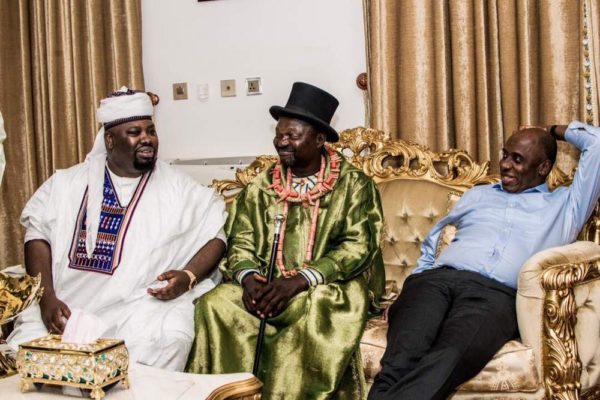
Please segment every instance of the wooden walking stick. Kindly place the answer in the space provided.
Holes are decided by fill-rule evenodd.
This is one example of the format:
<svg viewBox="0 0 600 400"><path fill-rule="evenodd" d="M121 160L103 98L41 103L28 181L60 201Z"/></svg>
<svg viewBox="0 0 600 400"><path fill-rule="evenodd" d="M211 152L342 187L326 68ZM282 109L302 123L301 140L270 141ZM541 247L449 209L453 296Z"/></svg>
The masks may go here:
<svg viewBox="0 0 600 400"><path fill-rule="evenodd" d="M275 267L277 251L280 235L280 230L285 217L281 214L277 214L275 217L275 222L274 237L271 250L270 260L267 273L267 284L272 283L273 274ZM253 369L252 374L256 376L258 373L264 338L267 319L265 315L265 318L261 319L257 340Z"/></svg>

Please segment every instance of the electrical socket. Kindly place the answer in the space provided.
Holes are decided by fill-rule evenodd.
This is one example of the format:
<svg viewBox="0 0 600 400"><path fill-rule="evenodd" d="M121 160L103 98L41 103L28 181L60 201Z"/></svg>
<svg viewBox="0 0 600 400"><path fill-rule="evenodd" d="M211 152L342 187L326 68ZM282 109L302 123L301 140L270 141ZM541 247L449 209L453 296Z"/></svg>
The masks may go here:
<svg viewBox="0 0 600 400"><path fill-rule="evenodd" d="M253 95L258 95L262 94L262 90L261 79L260 77L257 77L253 78L246 78L246 93L248 96Z"/></svg>

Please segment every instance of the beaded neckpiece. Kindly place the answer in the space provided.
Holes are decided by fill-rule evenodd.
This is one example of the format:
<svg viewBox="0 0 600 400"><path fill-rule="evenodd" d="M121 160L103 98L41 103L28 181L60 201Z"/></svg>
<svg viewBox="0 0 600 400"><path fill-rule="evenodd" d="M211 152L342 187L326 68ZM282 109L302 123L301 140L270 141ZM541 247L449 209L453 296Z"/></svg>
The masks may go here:
<svg viewBox="0 0 600 400"><path fill-rule="evenodd" d="M304 207L313 206L309 236L305 258L305 262L310 262L312 259L312 254L315 242L316 233L318 218L318 212L321 198L332 191L339 177L341 157L337 152L329 148L325 148L330 160L330 171L326 179L324 176L326 164L326 160L325 156L321 156L321 163L316 185L311 190L304 193L299 193L292 188L292 175L291 168L287 169L286 183L284 188L281 179L281 167L279 158L273 170L273 183L268 187L273 189L278 196L276 203L284 202L283 211L284 220L281 229L281 234L278 246L276 259L278 268L284 277L296 276L297 270L287 270L284 265L283 256L284 243L289 207L289 203L302 203Z"/></svg>
<svg viewBox="0 0 600 400"><path fill-rule="evenodd" d="M312 190L301 194L292 189L291 185L292 175L291 168L287 169L287 177L286 187L283 186L281 178L281 168L279 158L273 171L273 183L268 187L274 189L278 196L277 204L283 201L298 203L302 203L306 206L307 204L314 205L316 200L322 197L331 191L336 182L339 177L339 166L341 161L341 157L334 149L326 148L330 161L330 172L328 176L323 179L325 164L325 157L321 156L321 168L319 172L319 177L317 183Z"/></svg>

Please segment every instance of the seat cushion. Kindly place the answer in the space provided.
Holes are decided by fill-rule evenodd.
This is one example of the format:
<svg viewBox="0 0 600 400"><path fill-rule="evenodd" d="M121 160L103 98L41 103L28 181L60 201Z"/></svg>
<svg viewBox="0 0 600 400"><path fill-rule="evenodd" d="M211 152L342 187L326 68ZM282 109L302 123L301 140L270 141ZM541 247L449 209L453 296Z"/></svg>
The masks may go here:
<svg viewBox="0 0 600 400"><path fill-rule="evenodd" d="M539 387L539 380L535 364L533 350L519 341L514 340L505 344L479 374L459 387L458 391L467 392L536 392ZM388 324L379 316L368 321L360 346L363 360L366 381L371 384L375 376L380 371L380 361L385 350Z"/></svg>
<svg viewBox="0 0 600 400"><path fill-rule="evenodd" d="M532 348L523 344L517 340L512 340L507 343L495 354L493 358L484 368L481 372L458 388L459 391L476 392L534 392L538 390L539 386L539 380Z"/></svg>

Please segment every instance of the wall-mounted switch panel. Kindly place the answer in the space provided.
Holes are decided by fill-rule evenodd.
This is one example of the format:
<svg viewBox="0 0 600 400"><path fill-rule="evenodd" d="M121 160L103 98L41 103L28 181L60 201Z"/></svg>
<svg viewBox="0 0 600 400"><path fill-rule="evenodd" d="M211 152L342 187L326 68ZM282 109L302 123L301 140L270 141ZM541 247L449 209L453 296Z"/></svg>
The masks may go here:
<svg viewBox="0 0 600 400"><path fill-rule="evenodd" d="M221 96L224 97L232 97L236 96L236 84L235 79L230 79L226 80L221 80Z"/></svg>
<svg viewBox="0 0 600 400"><path fill-rule="evenodd" d="M208 100L210 92L208 83L201 83L197 84L197 96L198 100L204 101Z"/></svg>
<svg viewBox="0 0 600 400"><path fill-rule="evenodd" d="M183 100L188 99L188 90L187 83L174 83L173 86L173 99L176 100Z"/></svg>

